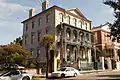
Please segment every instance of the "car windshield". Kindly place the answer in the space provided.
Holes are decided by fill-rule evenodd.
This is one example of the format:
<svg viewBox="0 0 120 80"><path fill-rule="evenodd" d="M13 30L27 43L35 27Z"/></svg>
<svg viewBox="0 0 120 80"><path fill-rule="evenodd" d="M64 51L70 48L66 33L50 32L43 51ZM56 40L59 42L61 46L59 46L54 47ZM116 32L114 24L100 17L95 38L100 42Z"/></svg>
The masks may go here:
<svg viewBox="0 0 120 80"><path fill-rule="evenodd" d="M58 71L65 71L66 69L67 68L62 68Z"/></svg>

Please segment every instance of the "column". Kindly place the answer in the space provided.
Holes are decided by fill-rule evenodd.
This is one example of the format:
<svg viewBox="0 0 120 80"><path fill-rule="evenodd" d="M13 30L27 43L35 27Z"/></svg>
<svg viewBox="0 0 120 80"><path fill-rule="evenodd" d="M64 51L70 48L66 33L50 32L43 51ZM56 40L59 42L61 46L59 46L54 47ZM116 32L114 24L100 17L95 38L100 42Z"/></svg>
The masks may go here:
<svg viewBox="0 0 120 80"><path fill-rule="evenodd" d="M54 56L54 71L57 71L57 58L58 57Z"/></svg>
<svg viewBox="0 0 120 80"><path fill-rule="evenodd" d="M104 63L104 57L100 57L100 61L102 64L102 70L105 70Z"/></svg>
<svg viewBox="0 0 120 80"><path fill-rule="evenodd" d="M112 70L110 69L112 69L111 59L109 58L107 58L108 69Z"/></svg>
<svg viewBox="0 0 120 80"><path fill-rule="evenodd" d="M91 63L92 61L91 50L92 49L88 49L88 62Z"/></svg>
<svg viewBox="0 0 120 80"><path fill-rule="evenodd" d="M70 42L73 42L73 29L70 28L71 32L71 37Z"/></svg>
<svg viewBox="0 0 120 80"><path fill-rule="evenodd" d="M67 55L66 48L67 46L65 41L64 46L64 53L65 61L67 61Z"/></svg>

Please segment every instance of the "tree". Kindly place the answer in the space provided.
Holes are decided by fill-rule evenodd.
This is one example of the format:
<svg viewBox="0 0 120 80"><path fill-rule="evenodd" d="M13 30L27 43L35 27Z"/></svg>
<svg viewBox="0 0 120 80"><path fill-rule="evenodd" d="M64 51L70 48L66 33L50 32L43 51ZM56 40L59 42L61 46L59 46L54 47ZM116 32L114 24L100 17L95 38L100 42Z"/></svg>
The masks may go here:
<svg viewBox="0 0 120 80"><path fill-rule="evenodd" d="M104 4L109 6L114 9L114 16L116 19L113 24L110 24L111 36L112 40L114 41L115 40L119 40L120 38L120 0L105 0L104 3Z"/></svg>
<svg viewBox="0 0 120 80"><path fill-rule="evenodd" d="M46 50L46 58L47 62L46 69L46 78L48 78L48 74L49 66L48 68L49 64L48 65L49 61L49 57L50 51L50 46L53 44L54 40L53 36L51 34L48 34L44 35L42 39L42 43L44 46Z"/></svg>
<svg viewBox="0 0 120 80"><path fill-rule="evenodd" d="M22 46L22 39L23 38L19 37L17 38L12 42L10 43L13 44L18 44Z"/></svg>
<svg viewBox="0 0 120 80"><path fill-rule="evenodd" d="M8 45L1 45L0 48L0 61L2 61L2 63L9 63L7 64L11 63L18 64L22 64L25 65L23 64L25 57L28 57L29 56L29 52L27 51L21 46L17 44L10 44Z"/></svg>

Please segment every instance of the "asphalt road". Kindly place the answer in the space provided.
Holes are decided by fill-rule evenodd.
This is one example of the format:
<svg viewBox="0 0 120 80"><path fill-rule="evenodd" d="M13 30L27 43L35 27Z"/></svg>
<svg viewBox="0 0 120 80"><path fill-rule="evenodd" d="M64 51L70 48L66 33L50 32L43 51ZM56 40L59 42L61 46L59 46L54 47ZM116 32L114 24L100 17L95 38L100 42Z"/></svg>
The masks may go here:
<svg viewBox="0 0 120 80"><path fill-rule="evenodd" d="M51 80L104 80L108 79L115 80L120 80L120 70L111 70L113 71L108 70L107 71L99 72L90 73L82 74L76 77L68 77L64 78L50 79Z"/></svg>

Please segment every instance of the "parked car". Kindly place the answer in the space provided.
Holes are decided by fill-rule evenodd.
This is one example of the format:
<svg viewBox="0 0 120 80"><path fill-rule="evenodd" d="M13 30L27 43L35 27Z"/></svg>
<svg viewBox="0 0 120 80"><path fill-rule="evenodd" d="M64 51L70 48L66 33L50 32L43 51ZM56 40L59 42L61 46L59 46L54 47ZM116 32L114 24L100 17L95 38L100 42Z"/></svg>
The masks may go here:
<svg viewBox="0 0 120 80"><path fill-rule="evenodd" d="M75 77L80 74L78 70L72 67L61 67L63 68L59 68L61 69L55 72L52 72L51 77L60 77L73 76Z"/></svg>
<svg viewBox="0 0 120 80"><path fill-rule="evenodd" d="M25 67L23 66L21 66L17 64L11 64L5 63L7 64L3 64L3 69L8 69L6 70L11 69L25 69Z"/></svg>
<svg viewBox="0 0 120 80"><path fill-rule="evenodd" d="M22 69L26 68L23 66L21 66L17 64L12 64L11 63L10 68Z"/></svg>
<svg viewBox="0 0 120 80"><path fill-rule="evenodd" d="M9 71L1 74L0 76L0 80L32 80L32 75L29 74L25 72L23 72L19 70L12 70L14 71Z"/></svg>

